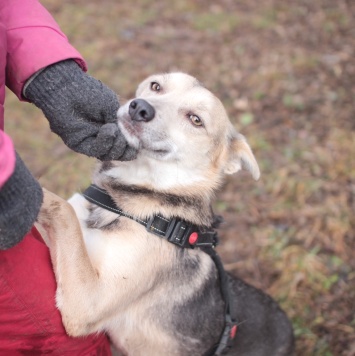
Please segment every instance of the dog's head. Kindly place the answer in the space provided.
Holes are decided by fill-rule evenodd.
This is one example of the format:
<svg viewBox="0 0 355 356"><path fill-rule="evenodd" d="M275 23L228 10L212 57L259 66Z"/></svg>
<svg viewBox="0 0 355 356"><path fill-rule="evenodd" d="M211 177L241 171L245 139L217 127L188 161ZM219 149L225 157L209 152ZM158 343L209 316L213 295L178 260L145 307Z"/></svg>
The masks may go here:
<svg viewBox="0 0 355 356"><path fill-rule="evenodd" d="M187 187L197 183L213 189L217 187L224 174L232 174L242 169L248 170L254 179L258 179L260 174L258 165L250 148L244 137L235 130L231 123L221 102L209 91L194 78L182 73L171 73L151 76L142 82L137 89L136 98L129 101L118 110L119 127L131 146L137 148L139 152L137 160L126 163L122 166L130 167L134 166L137 171L135 175L144 180L143 184L165 188L181 186ZM132 177L133 183L138 182Z"/></svg>

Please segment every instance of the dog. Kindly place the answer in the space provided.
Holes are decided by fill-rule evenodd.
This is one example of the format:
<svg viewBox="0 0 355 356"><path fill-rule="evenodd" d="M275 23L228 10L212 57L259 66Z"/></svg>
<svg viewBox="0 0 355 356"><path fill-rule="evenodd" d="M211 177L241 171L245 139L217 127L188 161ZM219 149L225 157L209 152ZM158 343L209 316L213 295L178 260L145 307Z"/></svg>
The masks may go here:
<svg viewBox="0 0 355 356"><path fill-rule="evenodd" d="M293 334L290 322L277 303L261 291L222 271L213 255L211 238L216 219L211 208L213 197L227 174L233 174L243 169L249 172L254 179L258 179L260 174L257 162L245 138L234 129L220 100L193 77L183 73L170 73L150 76L139 85L134 99L130 100L118 110L118 125L129 144L138 150L137 159L128 162L114 161L98 163L94 173L92 190L112 202L111 209L106 209L110 203L96 204L97 198L76 193L68 202L45 190L43 203L37 224L49 248L57 282L56 303L61 313L64 326L69 335L76 337L98 332L106 332L113 344L124 355L166 356L177 355L216 355L228 350L226 355L255 356L292 355ZM173 244L166 239L166 231L159 235L159 228L152 225L152 217L158 217L160 225L165 222L174 229L180 224ZM209 241L209 248L197 243L200 235ZM226 315L234 320L230 328L226 327ZM230 311L226 312L226 293ZM180 248L183 243L193 248ZM185 237L187 229L192 233Z"/></svg>

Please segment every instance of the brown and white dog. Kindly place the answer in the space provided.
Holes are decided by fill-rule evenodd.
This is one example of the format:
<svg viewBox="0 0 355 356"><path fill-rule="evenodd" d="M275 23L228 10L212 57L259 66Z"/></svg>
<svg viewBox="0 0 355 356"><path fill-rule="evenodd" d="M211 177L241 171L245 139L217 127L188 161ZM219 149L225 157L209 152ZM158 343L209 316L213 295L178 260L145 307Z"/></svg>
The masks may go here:
<svg viewBox="0 0 355 356"><path fill-rule="evenodd" d="M102 331L107 332L114 345L127 355L163 356L178 355L207 355L219 341L224 328L225 314L219 279L215 263L201 248L182 249L148 232L144 226L129 218L107 210L89 201L80 194L75 194L68 203L46 190L38 223L50 249L58 286L56 298L68 335L79 336ZM117 111L119 126L130 145L138 149L138 159L128 162L99 162L92 181L101 190L106 191L121 210L137 219L145 220L156 214L168 219L175 217L208 229L213 225L214 217L211 207L211 200L226 174L233 174L242 169L249 171L254 179L259 179L259 167L244 137L235 131L220 101L194 78L181 72L151 76L139 85L135 99L129 101ZM239 323L234 345L227 355L272 356L292 354L293 343L292 328L286 316L271 298L235 277L229 276L232 315Z"/></svg>

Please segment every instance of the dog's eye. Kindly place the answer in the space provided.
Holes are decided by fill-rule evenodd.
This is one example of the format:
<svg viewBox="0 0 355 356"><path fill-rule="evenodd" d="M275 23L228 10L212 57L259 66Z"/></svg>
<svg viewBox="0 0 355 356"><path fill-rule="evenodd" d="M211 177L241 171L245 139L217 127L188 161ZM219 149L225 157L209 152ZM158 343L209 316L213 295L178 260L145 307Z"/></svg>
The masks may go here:
<svg viewBox="0 0 355 356"><path fill-rule="evenodd" d="M161 88L159 83L155 82L152 82L150 86L151 90L154 91L159 92Z"/></svg>
<svg viewBox="0 0 355 356"><path fill-rule="evenodd" d="M193 125L198 126L202 126L203 124L202 120L196 115L192 114L188 114L188 117L190 121L191 121Z"/></svg>

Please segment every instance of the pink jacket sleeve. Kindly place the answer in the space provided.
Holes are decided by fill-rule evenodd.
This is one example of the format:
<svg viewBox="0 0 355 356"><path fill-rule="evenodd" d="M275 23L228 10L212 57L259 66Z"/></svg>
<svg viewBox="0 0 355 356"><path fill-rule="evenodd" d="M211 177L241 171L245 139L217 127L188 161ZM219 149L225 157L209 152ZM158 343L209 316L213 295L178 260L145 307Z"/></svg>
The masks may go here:
<svg viewBox="0 0 355 356"><path fill-rule="evenodd" d="M0 48L6 48L7 52L6 59L6 63L1 63L0 71L5 70L4 65L6 66L6 85L17 95L20 100L24 100L22 93L23 86L30 77L39 70L51 64L67 59L75 59L85 72L87 70L86 65L79 52L70 45L67 38L62 32L57 24L52 17L42 5L36 0L0 0L0 22L2 33L6 31L5 41ZM3 120L4 78L0 76L0 170L0 189L12 174L15 164L15 155L13 145L11 140L5 133L1 131L3 127Z"/></svg>
<svg viewBox="0 0 355 356"><path fill-rule="evenodd" d="M0 130L0 189L8 179L11 175L14 169L15 163L15 153L13 145L11 139L4 132Z"/></svg>
<svg viewBox="0 0 355 356"><path fill-rule="evenodd" d="M70 58L75 59L84 70L86 70L86 65L79 52L70 45L67 38L62 32L56 22L43 6L36 0L0 0L0 9L2 21L6 27L7 35L7 47L6 84L22 101L22 89L27 79L40 69L57 62Z"/></svg>

